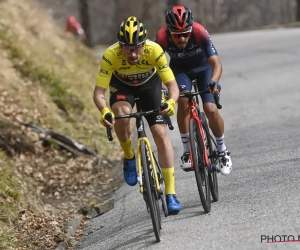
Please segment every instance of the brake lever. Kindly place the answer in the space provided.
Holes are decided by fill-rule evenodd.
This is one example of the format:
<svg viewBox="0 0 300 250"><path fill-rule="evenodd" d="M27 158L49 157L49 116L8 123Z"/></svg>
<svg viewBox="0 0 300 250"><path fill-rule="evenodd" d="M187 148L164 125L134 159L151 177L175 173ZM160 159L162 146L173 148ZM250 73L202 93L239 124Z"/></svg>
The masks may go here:
<svg viewBox="0 0 300 250"><path fill-rule="evenodd" d="M113 141L112 133L111 130L112 132L112 127L110 126L106 126L107 136L109 141ZM111 123L112 123L112 117L111 113L107 113L105 116L105 120L106 120Z"/></svg>
<svg viewBox="0 0 300 250"><path fill-rule="evenodd" d="M164 116L167 122L167 124L170 130L173 130L174 128L172 124L172 122L170 116L167 114L164 115ZM167 109L168 108L168 104L167 103L163 103L160 105L160 109L163 110Z"/></svg>

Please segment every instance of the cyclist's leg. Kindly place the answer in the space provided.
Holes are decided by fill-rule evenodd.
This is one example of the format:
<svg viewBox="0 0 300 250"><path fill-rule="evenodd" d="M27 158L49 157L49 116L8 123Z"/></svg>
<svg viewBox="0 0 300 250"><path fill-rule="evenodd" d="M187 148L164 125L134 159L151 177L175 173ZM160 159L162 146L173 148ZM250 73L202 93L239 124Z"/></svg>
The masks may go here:
<svg viewBox="0 0 300 250"><path fill-rule="evenodd" d="M167 203L168 210L169 214L177 213L181 210L181 206L179 202L176 197L175 185L174 164L174 153L172 145L168 137L167 132L166 120L159 114L153 114L145 117L147 121L153 136L154 142L156 143L159 163L162 169L162 172L165 184L165 191ZM161 94L161 89L160 78L156 73L140 90L139 96L142 110L150 110L158 108L160 106L162 93Z"/></svg>
<svg viewBox="0 0 300 250"><path fill-rule="evenodd" d="M209 122L209 126L211 130L215 137L217 144L217 149L221 157L220 172L223 174L229 174L232 169L232 162L228 151L225 144L224 135L224 121L218 110L217 106L215 105L214 96L210 93L202 94L201 97L203 104L203 108ZM212 72L212 68L209 66L200 73L197 79L198 86L199 90L207 90L209 81L210 83Z"/></svg>
<svg viewBox="0 0 300 250"><path fill-rule="evenodd" d="M177 121L183 147L183 154L181 157L181 165L180 165L182 169L187 170L191 169L190 154L189 130L189 119L190 119L188 102L187 98L179 98L178 102ZM174 69L173 71L181 94L188 91L191 91L192 87L192 82L188 75L185 73L179 70Z"/></svg>
<svg viewBox="0 0 300 250"><path fill-rule="evenodd" d="M130 123L130 119L120 119L115 121L115 126L114 124L115 131L121 146L124 152L124 165L123 169L124 173L124 178L127 184L133 186L137 183L137 178L135 158L134 152L132 148L131 131ZM135 102L134 96L131 88L125 85L121 82L113 75L110 85L110 105L114 114L117 115L121 115L131 113Z"/></svg>

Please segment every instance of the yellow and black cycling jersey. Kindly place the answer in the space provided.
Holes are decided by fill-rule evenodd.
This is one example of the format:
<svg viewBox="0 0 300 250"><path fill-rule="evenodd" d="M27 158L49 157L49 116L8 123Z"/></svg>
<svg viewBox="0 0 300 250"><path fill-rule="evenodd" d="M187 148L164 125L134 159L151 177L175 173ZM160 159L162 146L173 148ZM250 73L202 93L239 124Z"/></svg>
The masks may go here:
<svg viewBox="0 0 300 250"><path fill-rule="evenodd" d="M124 56L123 56L121 48L118 42L106 49L102 58L100 65L100 70L96 81L96 85L108 89L112 75L113 73L122 83L132 86L139 86L146 83L157 71L163 83L167 83L171 80L175 79L174 75L172 71L169 67L165 54L161 47L156 43L150 40L146 40L141 57L137 65L133 65L129 64Z"/></svg>

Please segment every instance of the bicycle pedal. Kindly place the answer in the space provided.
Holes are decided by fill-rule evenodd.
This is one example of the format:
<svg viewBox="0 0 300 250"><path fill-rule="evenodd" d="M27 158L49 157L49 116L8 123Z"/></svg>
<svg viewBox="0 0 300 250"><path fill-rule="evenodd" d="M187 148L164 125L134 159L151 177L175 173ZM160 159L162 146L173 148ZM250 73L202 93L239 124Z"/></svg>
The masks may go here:
<svg viewBox="0 0 300 250"><path fill-rule="evenodd" d="M210 165L212 166L208 167L208 173L219 172L220 172L220 171L216 164L214 165Z"/></svg>

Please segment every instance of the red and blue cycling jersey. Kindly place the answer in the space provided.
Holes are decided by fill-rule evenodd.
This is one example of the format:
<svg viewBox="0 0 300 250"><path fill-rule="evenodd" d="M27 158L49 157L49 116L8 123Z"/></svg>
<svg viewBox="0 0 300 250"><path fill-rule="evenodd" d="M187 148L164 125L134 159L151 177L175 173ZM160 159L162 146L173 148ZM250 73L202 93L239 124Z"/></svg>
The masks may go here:
<svg viewBox="0 0 300 250"><path fill-rule="evenodd" d="M165 51L169 54L170 58L170 68L178 68L184 70L190 70L196 68L206 68L209 64L207 59L210 57L218 54L212 42L209 34L205 28L200 24L194 21L193 25L191 35L185 48L180 50L173 41L171 37L170 31L168 30L167 26L163 26L157 33L155 42L159 44L163 49Z"/></svg>

